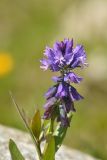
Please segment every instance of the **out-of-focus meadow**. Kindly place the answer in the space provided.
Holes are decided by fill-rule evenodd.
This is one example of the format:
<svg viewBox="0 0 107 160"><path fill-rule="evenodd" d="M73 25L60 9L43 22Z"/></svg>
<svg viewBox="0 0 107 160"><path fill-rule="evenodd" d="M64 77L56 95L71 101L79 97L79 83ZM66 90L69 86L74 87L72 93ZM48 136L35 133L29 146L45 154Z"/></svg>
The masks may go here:
<svg viewBox="0 0 107 160"><path fill-rule="evenodd" d="M40 69L40 58L42 58L44 49L46 45L52 46L53 42L57 40L61 40L66 37L74 38L74 43L80 43L84 44L88 59L89 67L84 70L78 70L78 73L84 77L84 81L77 87L80 92L85 98L84 100L75 104L77 111L73 118L71 127L68 132L64 143L70 147L75 148L90 154L103 160L107 160L107 0L74 0L76 1L69 0L65 1L65 0L27 0L0 0L0 123L6 125L23 129L25 129L22 122L19 117L17 112L11 101L9 94L9 90L11 90L17 100L18 104L22 106L31 116L36 106L41 109L45 101L43 95L52 84L51 77L52 73L48 71L44 72Z"/></svg>

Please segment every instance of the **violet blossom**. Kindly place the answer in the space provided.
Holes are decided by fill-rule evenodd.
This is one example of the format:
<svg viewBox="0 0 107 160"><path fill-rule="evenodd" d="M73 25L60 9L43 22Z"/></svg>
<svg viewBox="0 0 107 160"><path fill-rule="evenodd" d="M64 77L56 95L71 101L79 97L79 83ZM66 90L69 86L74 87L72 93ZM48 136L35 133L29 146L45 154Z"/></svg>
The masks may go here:
<svg viewBox="0 0 107 160"><path fill-rule="evenodd" d="M57 116L56 114L57 121L61 123L62 126L69 126L69 123L68 114L71 110L71 112L75 111L74 105L74 101L77 101L83 99L83 98L71 84L71 83L75 83L77 84L81 82L82 81L82 77L80 77L70 70L74 70L72 69L79 67L83 68L86 64L86 54L83 46L81 45L77 45L74 49L73 42L73 38L72 40L66 39L63 40L65 41L57 42L53 45L53 48L47 47L46 48L44 54L46 58L44 58L40 61L42 65L41 64L41 68L45 70L49 69L53 71L54 72L58 72L59 70L61 74L59 77L55 76L52 79L56 84L47 91L45 95L46 100L46 104L44 106L45 111L44 115L44 119L51 119L56 110L57 112Z"/></svg>

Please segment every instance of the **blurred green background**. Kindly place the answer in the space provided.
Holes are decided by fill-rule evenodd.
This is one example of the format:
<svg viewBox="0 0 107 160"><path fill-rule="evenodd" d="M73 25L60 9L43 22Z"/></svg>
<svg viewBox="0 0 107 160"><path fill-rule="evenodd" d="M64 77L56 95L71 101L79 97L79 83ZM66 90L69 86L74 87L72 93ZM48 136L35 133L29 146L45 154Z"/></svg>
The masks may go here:
<svg viewBox="0 0 107 160"><path fill-rule="evenodd" d="M77 72L84 77L84 81L77 87L80 92L85 98L83 101L75 103L77 111L73 118L71 127L68 132L65 140L65 144L71 147L90 154L103 160L107 160L107 0L67 0L4 0L0 0L0 123L6 125L22 129L25 129L16 110L13 105L9 95L9 90L12 91L19 105L21 105L31 116L36 106L42 108L45 101L43 95L52 84L51 77L52 73L48 72L43 72L40 68L40 57L41 59L46 45L52 46L53 42L67 38L74 38L75 46L78 42L84 44L88 59L89 67L84 70Z"/></svg>

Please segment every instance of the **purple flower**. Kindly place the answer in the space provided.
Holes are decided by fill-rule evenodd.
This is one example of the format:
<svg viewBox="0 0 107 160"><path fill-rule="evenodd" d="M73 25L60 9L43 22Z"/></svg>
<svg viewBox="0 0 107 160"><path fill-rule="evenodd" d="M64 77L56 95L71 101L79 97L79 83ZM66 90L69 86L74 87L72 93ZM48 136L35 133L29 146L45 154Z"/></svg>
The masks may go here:
<svg viewBox="0 0 107 160"><path fill-rule="evenodd" d="M54 85L53 87L49 88L49 89L45 94L46 99L48 99L55 96L57 90L57 86L59 85Z"/></svg>
<svg viewBox="0 0 107 160"><path fill-rule="evenodd" d="M82 80L82 78L77 75L73 72L71 72L71 70L77 67L82 67L87 64L85 63L86 59L86 54L83 46L81 45L77 45L74 49L73 44L73 40L65 39L63 40L65 41L57 42L53 45L53 48L46 47L45 52L44 54L46 58L42 59L41 62L42 66L40 67L45 70L49 69L53 71L53 72L58 71L60 71L61 75L57 77L58 76L54 76L52 79L56 84L47 91L45 95L46 100L46 104L44 106L45 111L44 114L44 119L51 119L53 114L55 114L54 117L56 116L57 121L60 122L63 127L66 127L70 125L68 116L69 112L73 112L76 111L74 107L74 101L77 101L83 99L83 98L72 85L69 84L72 83L80 83Z"/></svg>
<svg viewBox="0 0 107 160"><path fill-rule="evenodd" d="M64 78L60 76L60 77L55 76L51 78L53 79L52 80L57 83L57 82L61 82L63 79Z"/></svg>
<svg viewBox="0 0 107 160"><path fill-rule="evenodd" d="M64 81L66 82L79 83L81 82L83 78L82 78L78 76L74 73L72 72L67 73L64 77Z"/></svg>
<svg viewBox="0 0 107 160"><path fill-rule="evenodd" d="M82 67L87 64L85 63L86 59L86 54L83 46L82 45L78 45L73 49L74 57L72 63L70 64L72 68L78 67Z"/></svg>
<svg viewBox="0 0 107 160"><path fill-rule="evenodd" d="M46 109L43 116L43 119L50 119L52 115L53 109L54 107L53 106L51 107Z"/></svg>
<svg viewBox="0 0 107 160"><path fill-rule="evenodd" d="M56 103L57 99L55 97L51 97L53 98L50 98L44 106L45 109L47 109L51 107Z"/></svg>
<svg viewBox="0 0 107 160"><path fill-rule="evenodd" d="M56 95L54 96L60 99L62 99L64 97L68 97L69 92L69 88L67 83L62 82L62 83L59 84Z"/></svg>
<svg viewBox="0 0 107 160"><path fill-rule="evenodd" d="M47 59L43 59L39 61L42 63L42 66L40 66L42 69L47 70L48 69L50 65L49 66L49 61Z"/></svg>
<svg viewBox="0 0 107 160"><path fill-rule="evenodd" d="M55 71L59 71L65 68L65 66L67 70L67 68L72 69L76 67L81 67L85 65L86 57L85 51L82 45L77 45L74 49L73 46L73 38L72 40L66 39L63 40L65 41L57 42L55 43L53 47L53 48L46 47L44 55L47 57L45 58L40 61L42 65L41 68L45 70L49 69L55 72Z"/></svg>
<svg viewBox="0 0 107 160"><path fill-rule="evenodd" d="M51 118L53 110L54 110L55 104L57 101L58 100L54 97L53 97L49 99L48 99L45 105L44 106L45 110L43 118L46 119L47 119Z"/></svg>
<svg viewBox="0 0 107 160"><path fill-rule="evenodd" d="M45 111L46 109L45 114L47 114L47 112L49 116L49 110L50 111L52 110L49 108L53 108L54 110L54 106L58 104L56 103L59 102L59 104L64 105L66 109L66 112L69 113L71 111L75 111L74 104L73 102L76 101L83 99L83 97L79 94L75 88L68 83L67 83L63 81L58 84L52 87L46 92L45 96L47 100L46 104L44 105Z"/></svg>
<svg viewBox="0 0 107 160"><path fill-rule="evenodd" d="M70 98L72 102L75 101L77 101L83 99L83 98L77 91L74 87L69 84L65 82L63 82L59 84L57 91L55 95L56 98L58 99L58 98L62 100L62 99L66 97L66 98Z"/></svg>
<svg viewBox="0 0 107 160"><path fill-rule="evenodd" d="M74 104L71 98L69 97L64 97L62 100L62 105L63 103L66 109L66 112L69 113L71 111L75 112L76 111L74 107Z"/></svg>
<svg viewBox="0 0 107 160"><path fill-rule="evenodd" d="M74 87L70 85L69 88L70 98L71 96L72 101L77 101L83 99L83 96L80 95Z"/></svg>

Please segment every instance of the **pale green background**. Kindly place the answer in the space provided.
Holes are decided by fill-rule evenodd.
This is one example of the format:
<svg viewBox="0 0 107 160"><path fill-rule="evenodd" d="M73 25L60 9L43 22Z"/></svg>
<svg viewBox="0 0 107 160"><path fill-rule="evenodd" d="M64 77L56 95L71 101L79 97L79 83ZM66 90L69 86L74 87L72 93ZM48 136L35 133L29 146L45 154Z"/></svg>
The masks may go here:
<svg viewBox="0 0 107 160"><path fill-rule="evenodd" d="M0 52L5 51L10 53L14 61L14 66L13 71L0 78L0 123L6 125L19 128L24 129L23 123L20 119L16 110L13 105L9 96L8 91L11 90L16 98L19 105L23 106L30 116L36 105L41 109L45 101L43 95L48 88L54 83L51 80L51 71L44 72L39 68L40 64L39 61L43 54L46 45L51 45L57 40L63 40L64 37L74 38L74 44L80 43L84 44L88 57L89 67L84 70L77 72L84 77L84 81L77 87L80 92L85 98L83 101L75 103L77 111L73 118L71 127L69 130L64 143L70 147L78 149L99 158L106 160L107 158L107 1L105 0L56 0L0 0Z"/></svg>

